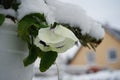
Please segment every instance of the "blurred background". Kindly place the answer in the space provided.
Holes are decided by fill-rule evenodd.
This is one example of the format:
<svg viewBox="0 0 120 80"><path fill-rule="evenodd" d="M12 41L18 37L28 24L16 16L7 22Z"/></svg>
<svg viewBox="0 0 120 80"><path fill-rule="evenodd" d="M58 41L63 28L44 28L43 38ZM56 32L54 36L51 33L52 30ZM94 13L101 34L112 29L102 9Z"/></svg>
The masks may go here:
<svg viewBox="0 0 120 80"><path fill-rule="evenodd" d="M101 23L104 28L106 33L104 39L101 44L97 47L96 51L92 50L90 50L87 48L86 48L79 44L79 46L75 46L66 52L64 53L59 54L59 56L56 61L58 65L59 68L60 80L120 80L120 8L120 0L60 0L66 3L72 3L82 7L84 9L85 9L87 14L97 21ZM39 64L40 60L38 59L35 64L33 80L57 80L57 70L56 65L54 65L47 71L43 73L39 72Z"/></svg>

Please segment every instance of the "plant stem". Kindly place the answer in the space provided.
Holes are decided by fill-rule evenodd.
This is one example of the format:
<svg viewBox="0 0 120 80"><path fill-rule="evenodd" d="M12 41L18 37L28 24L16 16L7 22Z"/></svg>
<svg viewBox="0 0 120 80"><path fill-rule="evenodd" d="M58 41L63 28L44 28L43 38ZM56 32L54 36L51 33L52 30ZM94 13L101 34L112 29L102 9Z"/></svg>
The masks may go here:
<svg viewBox="0 0 120 80"><path fill-rule="evenodd" d="M58 80L61 80L60 77L59 67L57 63L55 61L55 63L57 70Z"/></svg>

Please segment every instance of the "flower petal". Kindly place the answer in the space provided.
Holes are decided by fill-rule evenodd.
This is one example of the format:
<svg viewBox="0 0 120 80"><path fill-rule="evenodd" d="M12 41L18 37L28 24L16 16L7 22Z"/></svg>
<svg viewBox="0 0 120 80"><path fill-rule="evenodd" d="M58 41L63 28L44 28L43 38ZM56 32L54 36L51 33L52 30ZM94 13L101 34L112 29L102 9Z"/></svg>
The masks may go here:
<svg viewBox="0 0 120 80"><path fill-rule="evenodd" d="M44 45L40 43L40 41L39 37L36 37L35 41L34 42L35 45L41 49L41 50L46 52L51 50L52 49L48 46L44 46Z"/></svg>
<svg viewBox="0 0 120 80"><path fill-rule="evenodd" d="M53 30L51 30L49 26L49 28L43 28L39 30L39 32L38 36L35 40L35 45L39 47L42 51L55 51L59 53L62 53L66 51L74 45L75 45L75 42L78 41L78 40L74 34L68 29L60 25L57 25L55 29Z"/></svg>
<svg viewBox="0 0 120 80"><path fill-rule="evenodd" d="M56 26L55 30L54 30L56 34L60 35L64 37L69 38L75 41L77 41L78 40L74 34L73 32L61 25L57 25L59 26Z"/></svg>
<svg viewBox="0 0 120 80"><path fill-rule="evenodd" d="M64 40L66 38L59 36L61 35L55 34L52 30L51 32L50 28L43 28L39 30L39 34L38 35L39 39L47 43L58 43Z"/></svg>

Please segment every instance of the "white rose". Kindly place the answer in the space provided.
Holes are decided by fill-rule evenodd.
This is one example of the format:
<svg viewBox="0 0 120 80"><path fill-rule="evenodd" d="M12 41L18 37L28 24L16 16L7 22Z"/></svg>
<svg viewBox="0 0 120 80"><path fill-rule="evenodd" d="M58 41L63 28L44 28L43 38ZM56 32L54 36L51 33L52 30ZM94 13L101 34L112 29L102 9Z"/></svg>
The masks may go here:
<svg viewBox="0 0 120 80"><path fill-rule="evenodd" d="M78 40L74 34L73 32L66 28L60 25L57 25L55 29L53 30L50 29L50 27L46 28L44 28L40 29L38 35L35 40L34 43L37 47L38 47L43 51L52 51L50 50L55 51L59 53L62 53L69 49L69 48L73 47L73 46Z"/></svg>

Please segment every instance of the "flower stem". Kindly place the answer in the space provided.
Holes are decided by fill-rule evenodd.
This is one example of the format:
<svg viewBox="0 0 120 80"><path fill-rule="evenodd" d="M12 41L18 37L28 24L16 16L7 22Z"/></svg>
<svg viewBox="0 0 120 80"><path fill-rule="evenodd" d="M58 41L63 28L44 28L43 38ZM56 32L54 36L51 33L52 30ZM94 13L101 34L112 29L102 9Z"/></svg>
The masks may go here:
<svg viewBox="0 0 120 80"><path fill-rule="evenodd" d="M57 63L55 61L55 63L57 70L58 80L61 80L60 77L59 67Z"/></svg>

